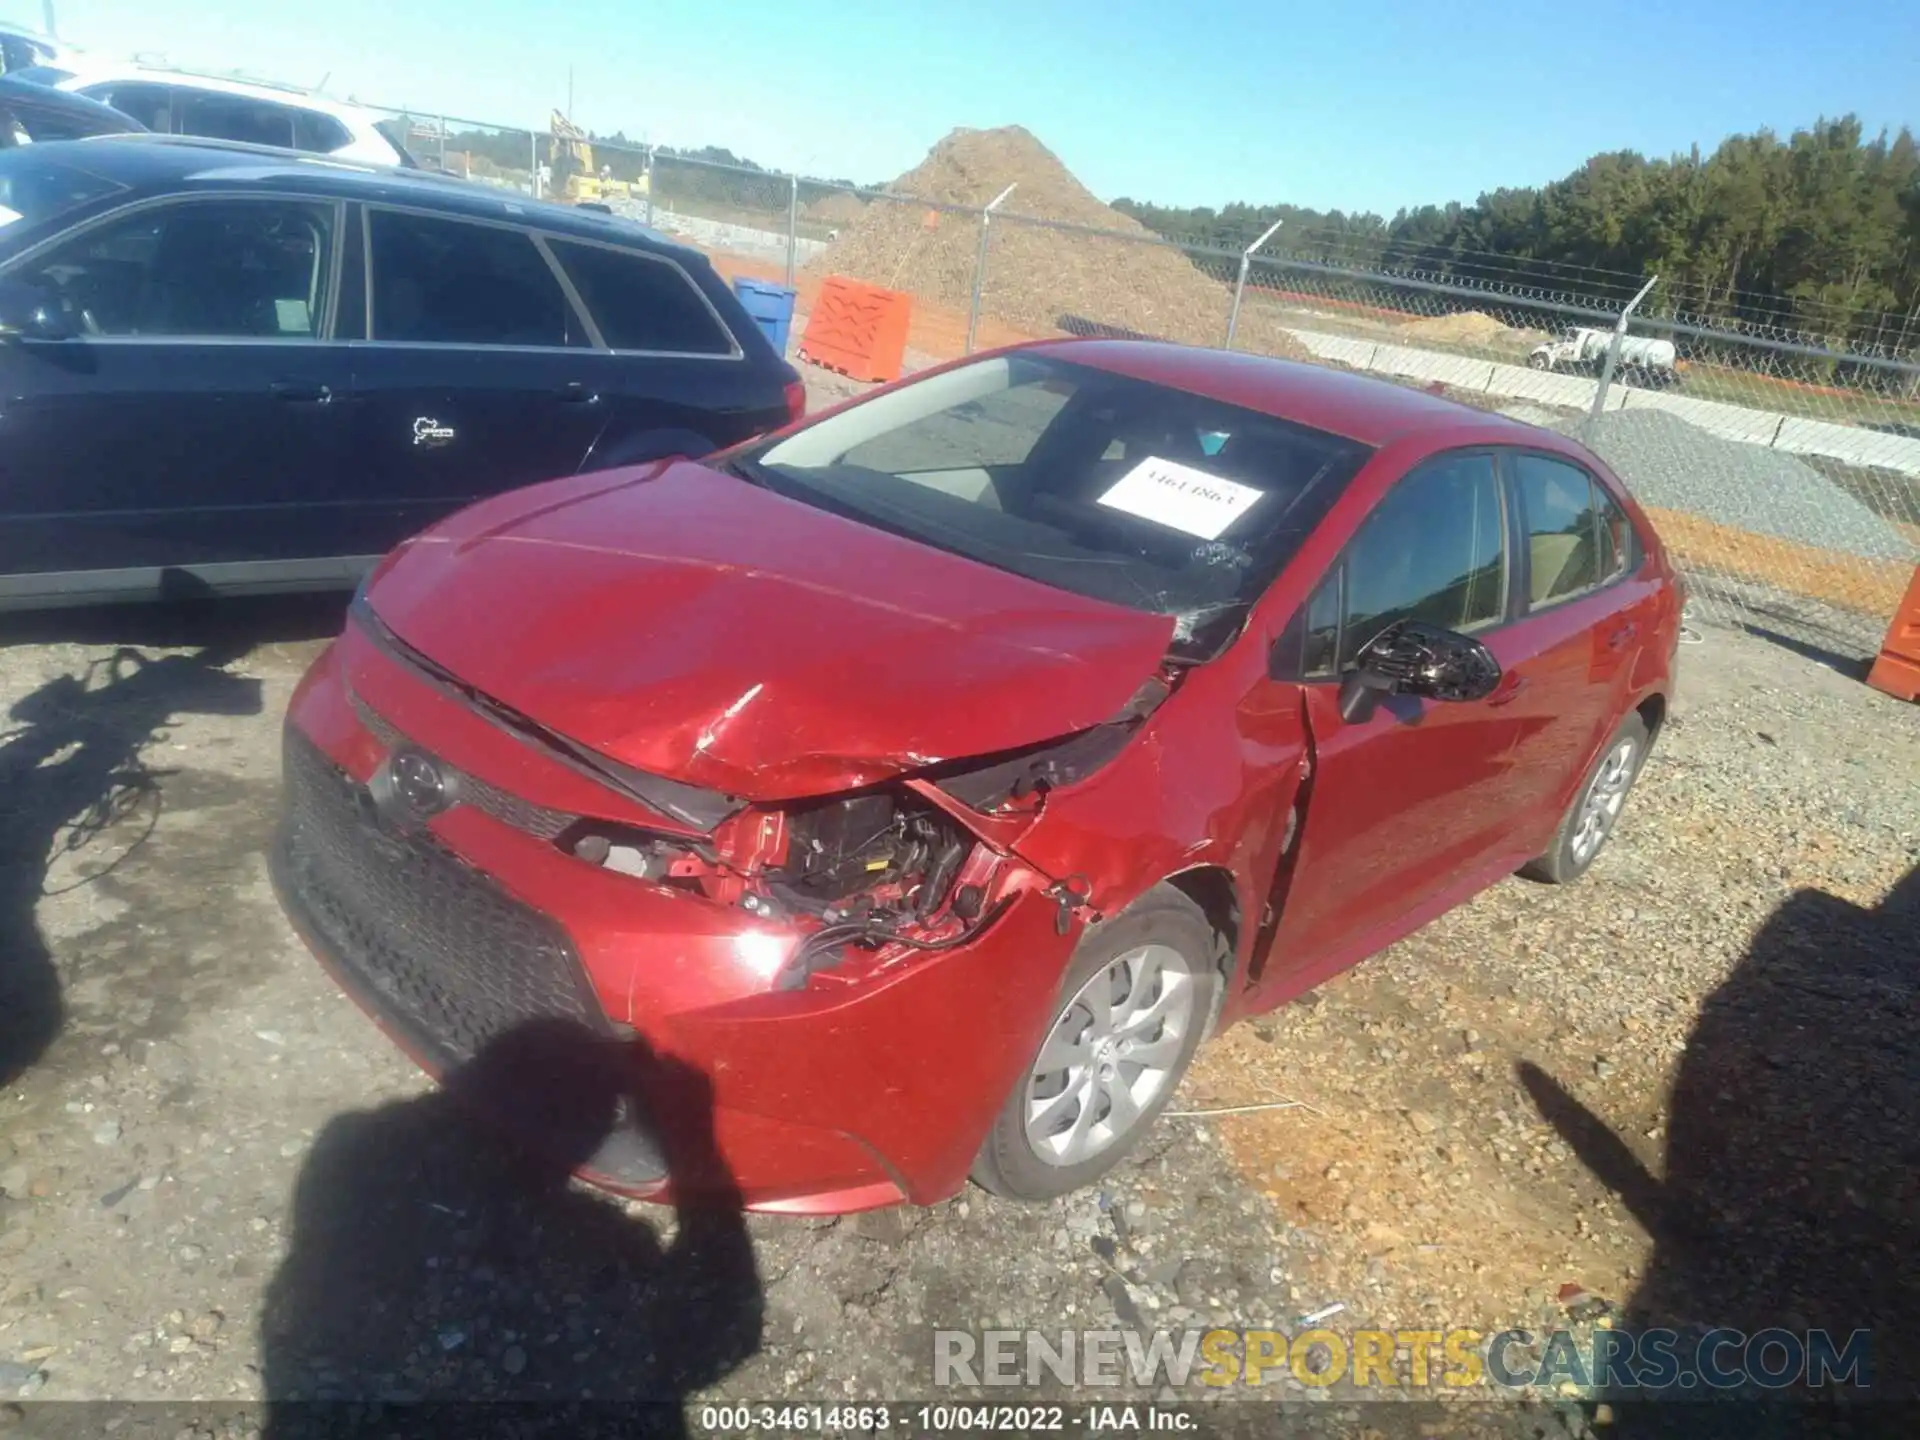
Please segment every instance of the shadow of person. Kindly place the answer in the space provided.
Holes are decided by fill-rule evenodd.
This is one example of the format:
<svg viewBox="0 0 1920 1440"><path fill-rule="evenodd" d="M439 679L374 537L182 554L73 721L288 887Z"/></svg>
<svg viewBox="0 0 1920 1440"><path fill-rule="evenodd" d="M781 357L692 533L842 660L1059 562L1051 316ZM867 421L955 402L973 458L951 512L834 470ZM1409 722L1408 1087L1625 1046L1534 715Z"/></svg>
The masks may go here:
<svg viewBox="0 0 1920 1440"><path fill-rule="evenodd" d="M0 1090L9 1085L41 1058L64 1024L62 993L54 959L40 931L36 911L48 888L50 865L71 857L81 878L66 884L90 883L150 837L159 820L165 774L146 765L141 750L160 728L187 714L254 715L262 711L261 683L223 669L249 648L241 635L228 635L191 653L153 657L125 645L93 661L80 673L59 675L17 701L7 714L12 727L0 731ZM88 854L90 847L113 859L97 861Z"/></svg>
<svg viewBox="0 0 1920 1440"><path fill-rule="evenodd" d="M379 1433L476 1436L530 1404L608 1406L619 1433L685 1434L680 1405L687 1394L715 1383L759 1349L764 1300L738 1194L713 1144L711 1086L696 1070L650 1054L642 1043L601 1037L570 1020L529 1021L497 1037L432 1094L332 1120L314 1144L295 1187L289 1251L265 1296L261 1333L270 1440L325 1433L344 1402L390 1402ZM670 1239L571 1178L630 1115L659 1140L675 1196ZM647 1121L647 1096L672 1107L674 1124L660 1130ZM589 1433L578 1413L562 1433Z"/></svg>
<svg viewBox="0 0 1920 1440"><path fill-rule="evenodd" d="M1920 869L1913 870L1876 909L1860 907L1822 891L1804 890L1787 899L1764 924L1734 972L1704 1003L1680 1063L1671 1099L1664 1174L1656 1179L1607 1125L1537 1067L1522 1064L1519 1077L1542 1114L1595 1175L1615 1192L1654 1237L1655 1248L1642 1282L1625 1306L1630 1329L1728 1327L1745 1332L1824 1330L1842 1350L1855 1331L1869 1330L1868 1390L1828 1385L1822 1392L1837 1399L1897 1399L1905 1421L1920 1389L1920 1024ZM1664 1417L1690 1435L1703 1433L1697 1406ZM1813 1414L1800 1406L1785 1433L1805 1433ZM1653 1433L1657 1417L1643 1408L1637 1433ZM1810 1388L1790 1384L1777 1393L1805 1400ZM1776 1349L1766 1363L1783 1368L1789 1352Z"/></svg>

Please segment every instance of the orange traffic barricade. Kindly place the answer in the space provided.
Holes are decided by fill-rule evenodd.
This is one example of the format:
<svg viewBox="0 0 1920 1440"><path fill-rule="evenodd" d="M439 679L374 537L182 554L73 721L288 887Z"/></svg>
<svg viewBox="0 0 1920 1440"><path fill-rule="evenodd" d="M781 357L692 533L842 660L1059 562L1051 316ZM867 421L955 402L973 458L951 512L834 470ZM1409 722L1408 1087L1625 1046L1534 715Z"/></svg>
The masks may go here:
<svg viewBox="0 0 1920 1440"><path fill-rule="evenodd" d="M1916 567L1914 576L1889 626L1880 652L1868 676L1868 684L1904 700L1920 700L1920 567Z"/></svg>
<svg viewBox="0 0 1920 1440"><path fill-rule="evenodd" d="M893 381L902 374L912 299L905 293L883 289L836 275L825 279L812 306L798 352L801 359L862 381Z"/></svg>

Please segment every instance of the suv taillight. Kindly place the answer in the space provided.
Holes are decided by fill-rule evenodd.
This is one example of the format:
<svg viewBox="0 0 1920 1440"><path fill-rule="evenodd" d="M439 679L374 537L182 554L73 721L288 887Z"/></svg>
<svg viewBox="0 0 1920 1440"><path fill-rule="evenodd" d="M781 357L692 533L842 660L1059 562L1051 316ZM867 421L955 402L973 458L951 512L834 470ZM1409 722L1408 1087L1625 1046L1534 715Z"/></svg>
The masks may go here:
<svg viewBox="0 0 1920 1440"><path fill-rule="evenodd" d="M789 424L796 422L804 417L806 410L806 393L804 381L796 380L786 385L783 392Z"/></svg>

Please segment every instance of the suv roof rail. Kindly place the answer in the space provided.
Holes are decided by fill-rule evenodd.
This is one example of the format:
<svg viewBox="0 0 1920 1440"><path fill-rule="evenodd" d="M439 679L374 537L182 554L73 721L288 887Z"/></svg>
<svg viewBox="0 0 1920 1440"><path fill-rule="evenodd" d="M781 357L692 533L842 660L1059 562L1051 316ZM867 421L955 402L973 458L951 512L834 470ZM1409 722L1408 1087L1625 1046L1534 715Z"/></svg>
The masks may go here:
<svg viewBox="0 0 1920 1440"><path fill-rule="evenodd" d="M284 81L279 81L237 70L225 71L167 63L163 58L136 54L131 63L140 71L192 79L217 80L248 85L285 93L323 98L315 88Z"/></svg>

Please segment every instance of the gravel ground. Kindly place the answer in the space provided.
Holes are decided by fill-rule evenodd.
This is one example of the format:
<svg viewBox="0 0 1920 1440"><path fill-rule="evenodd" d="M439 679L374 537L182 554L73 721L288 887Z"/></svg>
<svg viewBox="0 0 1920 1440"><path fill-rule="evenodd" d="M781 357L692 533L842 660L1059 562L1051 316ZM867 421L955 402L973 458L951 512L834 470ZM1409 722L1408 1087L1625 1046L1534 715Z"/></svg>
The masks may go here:
<svg viewBox="0 0 1920 1440"><path fill-rule="evenodd" d="M1760 446L1719 439L1670 412L1651 409L1628 409L1604 413L1595 426L1591 447L1624 479L1644 505L1694 513L1723 525L1870 559L1906 561L1920 557L1913 543L1865 505L1801 459ZM1585 417L1561 417L1556 428L1578 434Z"/></svg>
<svg viewBox="0 0 1920 1440"><path fill-rule="evenodd" d="M649 1395L830 1400L931 1394L933 1328L1283 1325L1340 1303L1334 1326L1595 1324L1619 1316L1875 1329L1877 1380L1911 1388L1920 1298L1920 1050L1912 1030L1920 904L1920 739L1914 712L1793 651L1715 628L1686 651L1681 707L1642 779L1622 832L1585 883L1558 890L1512 880L1284 1012L1243 1025L1206 1048L1177 1105L1186 1112L1257 1103L1281 1109L1169 1119L1104 1189L1025 1209L971 1191L941 1206L841 1220L684 1224L516 1163L450 1117L443 1101L328 982L283 925L260 858L277 798L277 723L296 678L340 620L336 602L39 618L0 629L0 1181L0 1393L75 1399ZM1503 1433L1584 1433L1586 1411L1565 1399L1498 1413ZM1359 1426L1338 1391L1322 1404L1338 1430ZM1272 1395L1315 1399L1289 1378Z"/></svg>

